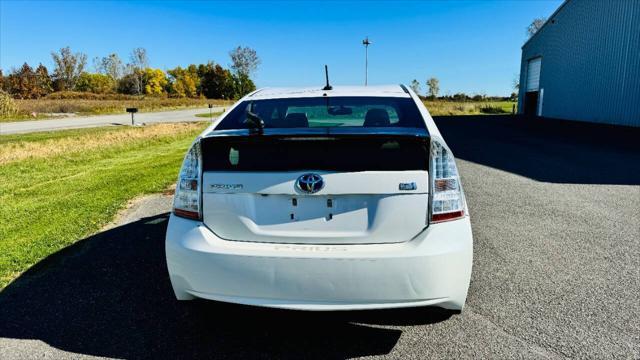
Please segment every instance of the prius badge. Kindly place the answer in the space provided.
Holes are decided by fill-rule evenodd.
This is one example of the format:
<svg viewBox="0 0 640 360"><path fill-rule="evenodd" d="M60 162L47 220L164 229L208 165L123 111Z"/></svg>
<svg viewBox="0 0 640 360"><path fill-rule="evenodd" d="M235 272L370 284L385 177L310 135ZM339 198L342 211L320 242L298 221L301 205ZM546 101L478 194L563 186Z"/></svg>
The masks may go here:
<svg viewBox="0 0 640 360"><path fill-rule="evenodd" d="M410 182L408 183L400 183L399 186L399 190L402 191L410 191L417 190L417 184L414 182Z"/></svg>
<svg viewBox="0 0 640 360"><path fill-rule="evenodd" d="M324 181L322 177L318 174L312 173L308 173L300 176L296 181L295 185L298 190L304 193L312 194L317 192L321 190L324 186Z"/></svg>

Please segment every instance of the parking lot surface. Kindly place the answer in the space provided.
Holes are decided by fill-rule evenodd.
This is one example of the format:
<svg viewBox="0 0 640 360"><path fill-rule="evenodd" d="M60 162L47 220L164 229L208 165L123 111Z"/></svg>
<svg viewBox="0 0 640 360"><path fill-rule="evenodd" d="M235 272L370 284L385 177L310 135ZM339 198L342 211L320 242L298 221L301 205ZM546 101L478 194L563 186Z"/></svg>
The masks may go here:
<svg viewBox="0 0 640 360"><path fill-rule="evenodd" d="M355 312L311 313L263 309L209 302L176 303L171 292L164 257L164 235L169 202L156 198L135 210L140 220L117 226L83 240L43 261L0 292L0 359L44 357L53 358L103 357L124 358L178 357L193 358L336 358L359 357L421 358L565 358L640 358L640 138L637 130L542 120L535 122L504 116L438 118L437 123L457 158L471 214L475 242L473 276L466 308L460 315L432 308Z"/></svg>

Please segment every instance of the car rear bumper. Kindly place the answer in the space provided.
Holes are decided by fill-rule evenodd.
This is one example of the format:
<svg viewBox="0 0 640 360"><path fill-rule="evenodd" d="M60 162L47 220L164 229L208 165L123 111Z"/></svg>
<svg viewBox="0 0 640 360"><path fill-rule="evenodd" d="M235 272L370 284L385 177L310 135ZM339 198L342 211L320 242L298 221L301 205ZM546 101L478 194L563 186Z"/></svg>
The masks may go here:
<svg viewBox="0 0 640 360"><path fill-rule="evenodd" d="M432 225L415 238L405 243L360 245L306 245L241 242L222 240L200 222L171 216L167 230L166 247L167 264L172 285L177 298L183 300L200 298L251 305L304 310L337 310L370 309L436 305L448 309L461 310L464 305L470 280L472 263L472 236L469 218Z"/></svg>

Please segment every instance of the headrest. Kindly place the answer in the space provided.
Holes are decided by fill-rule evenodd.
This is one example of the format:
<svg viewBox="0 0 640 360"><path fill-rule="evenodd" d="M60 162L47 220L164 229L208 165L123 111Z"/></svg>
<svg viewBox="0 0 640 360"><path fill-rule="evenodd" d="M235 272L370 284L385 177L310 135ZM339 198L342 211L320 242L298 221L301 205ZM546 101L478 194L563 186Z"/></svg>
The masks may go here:
<svg viewBox="0 0 640 360"><path fill-rule="evenodd" d="M383 127L390 126L390 122L388 112L384 109L378 109L374 108L367 111L363 125L365 127Z"/></svg>
<svg viewBox="0 0 640 360"><path fill-rule="evenodd" d="M284 122L283 127L290 128L304 128L309 127L308 120L308 119L305 113L290 113L286 115Z"/></svg>

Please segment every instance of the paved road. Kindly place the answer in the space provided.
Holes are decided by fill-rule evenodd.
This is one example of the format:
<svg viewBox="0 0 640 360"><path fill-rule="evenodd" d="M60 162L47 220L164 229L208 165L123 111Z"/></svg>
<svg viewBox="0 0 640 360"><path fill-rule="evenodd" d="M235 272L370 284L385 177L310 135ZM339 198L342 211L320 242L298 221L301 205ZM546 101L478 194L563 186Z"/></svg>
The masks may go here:
<svg viewBox="0 0 640 360"><path fill-rule="evenodd" d="M0 123L0 134L28 133L30 132L60 130L64 129L92 127L116 125L131 125L131 114L126 114L102 115L64 118L44 120ZM170 122L199 121L206 120L206 118L197 118L194 114L206 113L210 112L208 108L191 109L144 113L139 113L135 114L135 119L136 123L151 123ZM212 112L219 112L223 111L224 107L214 107Z"/></svg>
<svg viewBox="0 0 640 360"><path fill-rule="evenodd" d="M473 277L467 304L462 314L454 315L433 308L359 312L309 313L262 309L205 302L178 304L173 300L164 262L163 240L170 201L157 196L138 204L122 219L127 223L83 240L40 263L0 293L0 358L68 358L91 357L136 358L237 358L336 358L359 357L421 358L640 358L640 151L637 131L590 128L584 131L576 127L517 123L509 117L437 119L439 126L456 154L470 207L475 240Z"/></svg>

